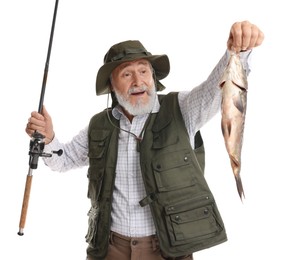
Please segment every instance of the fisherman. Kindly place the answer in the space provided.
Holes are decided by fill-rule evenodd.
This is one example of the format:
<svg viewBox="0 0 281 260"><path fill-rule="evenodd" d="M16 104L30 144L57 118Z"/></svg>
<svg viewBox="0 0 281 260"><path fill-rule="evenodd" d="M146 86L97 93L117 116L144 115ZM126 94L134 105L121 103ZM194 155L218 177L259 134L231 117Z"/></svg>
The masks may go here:
<svg viewBox="0 0 281 260"><path fill-rule="evenodd" d="M264 35L258 27L248 21L233 23L227 42L227 50L205 82L190 91L173 92L166 95L156 94L165 88L161 82L169 73L170 67L167 55L153 55L145 49L140 41L126 41L113 45L104 56L104 63L98 71L96 79L96 95L109 94L112 99L112 106L93 116L88 126L83 129L67 144L60 143L54 131L51 117L44 106L42 113L32 112L26 127L26 133L31 137L35 130L44 135L45 149L46 153L62 149L62 155L42 159L52 170L61 172L88 165L88 177L89 181L88 196L91 201L91 207L89 211L89 225L86 239L88 243L87 260L114 260L141 259L145 260L172 259L193 259L194 252L219 244L227 240L225 229L214 199L203 176L204 168L204 148L199 129L219 111L221 102L221 91L219 83L227 64L231 51L239 54L247 76L249 72L249 57L252 53L252 49L262 44Z"/></svg>

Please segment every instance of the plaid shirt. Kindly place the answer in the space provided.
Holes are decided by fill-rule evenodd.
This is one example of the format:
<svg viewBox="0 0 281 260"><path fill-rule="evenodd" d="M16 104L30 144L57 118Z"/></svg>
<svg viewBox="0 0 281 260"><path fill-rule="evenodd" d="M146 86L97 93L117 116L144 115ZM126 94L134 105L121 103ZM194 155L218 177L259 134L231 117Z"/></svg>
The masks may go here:
<svg viewBox="0 0 281 260"><path fill-rule="evenodd" d="M141 207L138 202L146 196L140 168L139 158L139 154L136 149L137 143L135 136L124 131L120 131L118 142L118 156L116 168L116 175L112 206L112 223L111 230L126 236L133 237L141 237L155 234L155 228L149 207ZM221 102L221 92L219 86L219 82L230 55L226 52L207 80L191 91L180 91L178 97L179 103L192 146L194 145L194 135L199 129L219 111ZM88 165L88 139L87 135L88 127L86 127L67 144L61 144L56 137L51 143L45 146L45 152L50 152L53 150L63 149L64 152L62 156L55 156L48 158L43 158L44 162L53 170L58 171L64 171ZM112 112L114 117L120 120L120 128L139 136L149 115L147 114L135 116L131 123L117 105ZM241 55L241 59L247 74L250 72L248 60L250 52L246 52ZM156 98L152 113L157 113L160 108L160 104Z"/></svg>

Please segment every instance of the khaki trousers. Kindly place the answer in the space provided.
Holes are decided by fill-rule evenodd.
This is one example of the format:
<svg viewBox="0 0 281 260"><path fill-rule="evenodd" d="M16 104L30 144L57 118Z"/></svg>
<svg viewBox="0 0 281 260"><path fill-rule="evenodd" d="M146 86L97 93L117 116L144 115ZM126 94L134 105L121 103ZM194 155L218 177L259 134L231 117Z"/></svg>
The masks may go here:
<svg viewBox="0 0 281 260"><path fill-rule="evenodd" d="M176 258L166 257L162 255L159 247L158 240L156 236L151 236L138 238L126 237L122 235L118 234L114 232L111 232L110 241L108 252L107 256L106 256L105 260L184 260L193 260L193 256L189 255L177 257ZM96 260L89 257L88 256L88 260Z"/></svg>

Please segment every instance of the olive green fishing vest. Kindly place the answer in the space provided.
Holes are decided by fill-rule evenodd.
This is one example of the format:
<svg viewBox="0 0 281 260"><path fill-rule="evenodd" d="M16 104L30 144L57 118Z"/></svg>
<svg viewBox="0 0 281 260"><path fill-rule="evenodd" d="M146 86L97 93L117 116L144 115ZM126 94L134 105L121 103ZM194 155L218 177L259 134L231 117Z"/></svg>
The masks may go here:
<svg viewBox="0 0 281 260"><path fill-rule="evenodd" d="M196 134L194 151L190 145L189 138L179 107L177 93L170 94L158 97L161 104L160 111L155 114L151 114L147 122L143 138L139 145L141 171L147 196L140 201L140 206L150 207L152 214L160 247L164 254L173 257L181 256L214 246L227 240L224 225L213 196L204 177L204 147L200 132ZM117 158L117 149L119 129L115 127L109 122L107 112L103 111L92 118L89 125L89 165L88 173L89 183L88 196L91 200L92 206L89 212L89 227L86 239L89 244L87 251L89 256L96 260L105 259L108 247L111 222L111 208ZM120 122L113 117L112 113L108 113L113 123L118 126Z"/></svg>

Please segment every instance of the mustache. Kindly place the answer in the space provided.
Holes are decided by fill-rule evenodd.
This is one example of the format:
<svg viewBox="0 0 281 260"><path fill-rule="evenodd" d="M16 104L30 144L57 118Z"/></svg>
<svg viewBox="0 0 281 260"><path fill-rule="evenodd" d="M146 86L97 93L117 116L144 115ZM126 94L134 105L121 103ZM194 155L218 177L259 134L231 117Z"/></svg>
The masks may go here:
<svg viewBox="0 0 281 260"><path fill-rule="evenodd" d="M128 91L129 96L131 94L143 92L148 92L148 87L145 85L141 85L143 86L135 87L130 87Z"/></svg>

